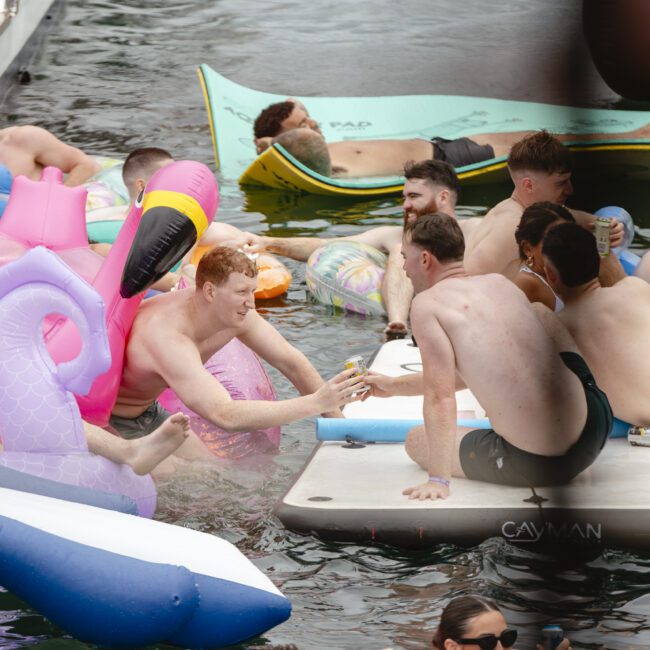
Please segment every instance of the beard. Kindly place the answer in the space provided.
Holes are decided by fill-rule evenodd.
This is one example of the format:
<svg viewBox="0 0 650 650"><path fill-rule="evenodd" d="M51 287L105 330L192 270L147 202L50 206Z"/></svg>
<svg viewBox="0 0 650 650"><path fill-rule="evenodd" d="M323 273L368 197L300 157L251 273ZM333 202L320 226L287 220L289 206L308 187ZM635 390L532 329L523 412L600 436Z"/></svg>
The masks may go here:
<svg viewBox="0 0 650 650"><path fill-rule="evenodd" d="M413 208L407 210L403 210L403 227L406 228L408 223L414 222L423 215L437 212L437 205L433 203L420 210Z"/></svg>

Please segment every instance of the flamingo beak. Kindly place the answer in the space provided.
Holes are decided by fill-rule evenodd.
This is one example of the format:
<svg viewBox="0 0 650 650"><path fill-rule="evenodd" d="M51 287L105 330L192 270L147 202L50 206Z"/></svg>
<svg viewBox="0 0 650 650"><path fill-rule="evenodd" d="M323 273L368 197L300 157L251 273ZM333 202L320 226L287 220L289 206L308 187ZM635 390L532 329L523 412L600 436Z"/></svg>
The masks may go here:
<svg viewBox="0 0 650 650"><path fill-rule="evenodd" d="M162 277L174 267L199 239L210 223L203 208L197 200L185 193L166 190L154 190L150 192L145 191L142 208L142 216L123 271L120 294L123 298L128 299L145 290Z"/></svg>

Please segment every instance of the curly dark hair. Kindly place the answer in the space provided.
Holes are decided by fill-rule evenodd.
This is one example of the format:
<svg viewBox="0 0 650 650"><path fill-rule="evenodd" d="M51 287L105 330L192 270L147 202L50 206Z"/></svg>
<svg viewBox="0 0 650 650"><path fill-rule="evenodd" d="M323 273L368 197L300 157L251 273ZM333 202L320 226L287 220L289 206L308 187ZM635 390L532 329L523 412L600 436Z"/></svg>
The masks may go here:
<svg viewBox="0 0 650 650"><path fill-rule="evenodd" d="M253 126L255 138L270 137L276 137L281 131L281 123L291 114L295 107L294 102L288 100L272 104L265 108L256 118Z"/></svg>
<svg viewBox="0 0 650 650"><path fill-rule="evenodd" d="M535 246L540 243L549 227L554 223L560 220L571 222L575 222L575 219L569 210L563 206L550 202L538 202L531 205L524 210L519 224L515 232L515 238L518 245L520 257L523 261L527 258L523 250L523 243L527 242L533 246Z"/></svg>

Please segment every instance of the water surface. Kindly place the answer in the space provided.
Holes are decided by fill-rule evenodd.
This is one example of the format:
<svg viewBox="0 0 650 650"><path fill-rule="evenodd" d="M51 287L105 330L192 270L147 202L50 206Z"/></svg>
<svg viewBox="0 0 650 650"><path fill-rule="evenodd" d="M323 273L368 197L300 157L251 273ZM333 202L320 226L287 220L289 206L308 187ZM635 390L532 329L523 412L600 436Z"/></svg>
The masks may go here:
<svg viewBox="0 0 650 650"><path fill-rule="evenodd" d="M70 143L94 153L121 155L138 146L163 146L175 155L213 163L212 145L196 69L203 61L237 82L270 92L327 96L431 93L462 94L590 106L619 105L621 100L602 82L590 61L580 33L580 2L570 0L455 1L373 0L365 3L238 0L199 0L170 3L148 0L67 0L30 65L32 84L14 87L0 107L0 125L38 123ZM196 467L161 484L158 519L222 536L235 544L277 583L294 604L290 621L242 647L294 642L302 649L426 648L442 606L454 595L479 591L502 603L509 622L522 630L518 648L530 648L542 622L551 618L570 631L574 648L649 648L650 557L609 549L597 557L564 565L493 539L469 550L445 545L416 553L383 547L332 543L286 531L271 511L315 445L313 419L284 427L281 453L270 459ZM345 201L258 190L245 195L231 179L222 179L222 203L217 218L255 232L282 235L342 235L393 222L400 216L397 198ZM288 262L295 278L287 296L262 307L263 314L328 377L339 370L341 359L359 353L369 357L382 342L382 321L337 313L307 300L301 264ZM14 597L0 591L0 647L84 648ZM571 205L591 209L610 203L626 206L641 228L633 246L642 250L650 247L649 189L642 184L585 183L579 187ZM460 215L480 214L509 193L508 185L464 190ZM286 380L272 373L281 398L295 394Z"/></svg>

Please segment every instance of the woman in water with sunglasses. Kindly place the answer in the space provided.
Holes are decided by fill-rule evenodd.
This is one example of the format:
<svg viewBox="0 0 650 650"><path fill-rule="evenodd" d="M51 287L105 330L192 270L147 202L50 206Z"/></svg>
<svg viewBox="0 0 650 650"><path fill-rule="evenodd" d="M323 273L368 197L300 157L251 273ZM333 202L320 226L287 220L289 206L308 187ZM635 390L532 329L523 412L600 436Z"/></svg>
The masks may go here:
<svg viewBox="0 0 650 650"><path fill-rule="evenodd" d="M517 638L517 631L507 627L504 616L493 601L476 596L469 595L456 598L450 601L443 610L438 628L435 633L432 641L433 647L439 650L503 650L513 648ZM569 639L564 639L558 646L556 650L571 650ZM537 646L541 650L543 646Z"/></svg>

